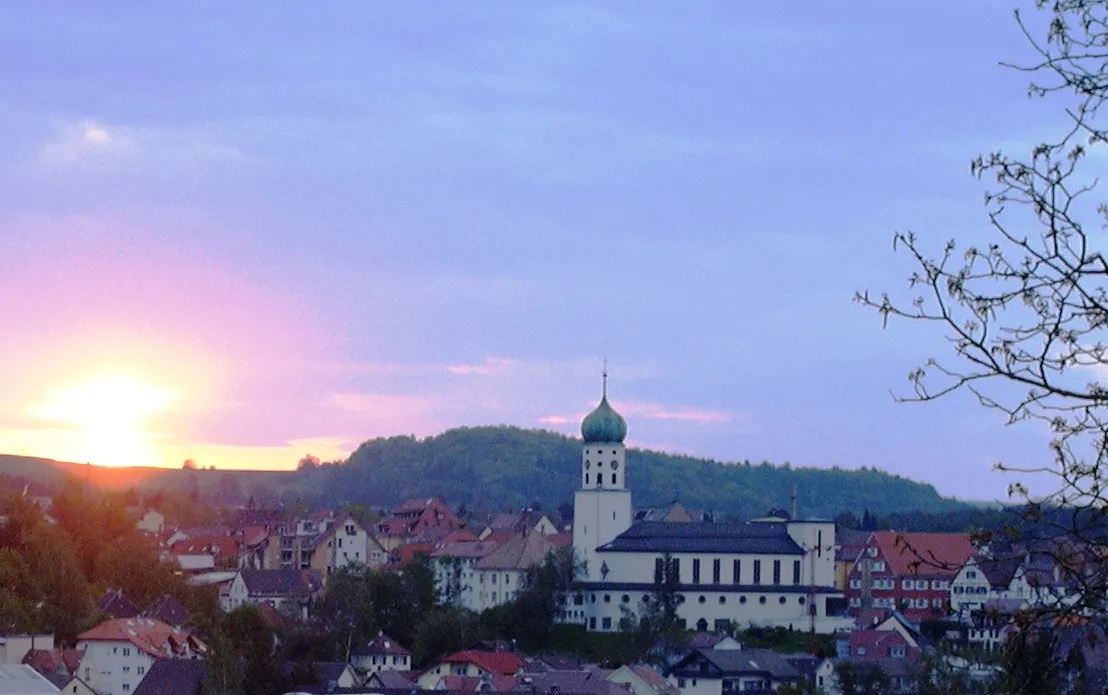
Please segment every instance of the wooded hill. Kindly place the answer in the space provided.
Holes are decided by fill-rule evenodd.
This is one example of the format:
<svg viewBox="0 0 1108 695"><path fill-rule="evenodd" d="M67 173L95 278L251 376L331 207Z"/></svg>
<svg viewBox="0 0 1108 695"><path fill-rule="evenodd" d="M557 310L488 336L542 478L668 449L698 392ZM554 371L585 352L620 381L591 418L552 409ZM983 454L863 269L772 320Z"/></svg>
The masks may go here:
<svg viewBox="0 0 1108 695"><path fill-rule="evenodd" d="M579 483L581 440L550 432L502 426L460 428L422 439L402 435L365 441L346 462L309 466L295 472L278 472L103 468L16 457L0 457L0 473L39 481L58 480L67 473L80 476L101 487L172 491L195 490L204 500L235 505L253 496L259 504L299 501L332 507L352 502L388 508L409 497L441 495L453 506L464 504L475 510L519 509L535 501L550 511L571 500ZM801 515L832 518L845 510L861 515L867 509L878 515L915 511L933 514L967 509L964 503L940 496L932 486L874 469L855 470L800 468L766 463L728 463L630 448L627 454L628 481L636 507L661 506L678 499L686 508L714 512L718 518L749 518L765 514L770 508L789 508L791 487L796 487Z"/></svg>

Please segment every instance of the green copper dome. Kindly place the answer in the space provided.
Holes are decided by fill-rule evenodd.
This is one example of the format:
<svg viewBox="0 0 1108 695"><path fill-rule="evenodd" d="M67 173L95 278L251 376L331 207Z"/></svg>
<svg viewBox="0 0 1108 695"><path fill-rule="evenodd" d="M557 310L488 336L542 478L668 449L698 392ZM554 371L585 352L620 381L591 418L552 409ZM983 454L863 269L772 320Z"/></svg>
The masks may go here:
<svg viewBox="0 0 1108 695"><path fill-rule="evenodd" d="M607 400L606 393L606 386L607 374L604 374L604 390L601 402L582 422L581 431L585 443L622 443L627 435L627 424L623 417L611 407Z"/></svg>

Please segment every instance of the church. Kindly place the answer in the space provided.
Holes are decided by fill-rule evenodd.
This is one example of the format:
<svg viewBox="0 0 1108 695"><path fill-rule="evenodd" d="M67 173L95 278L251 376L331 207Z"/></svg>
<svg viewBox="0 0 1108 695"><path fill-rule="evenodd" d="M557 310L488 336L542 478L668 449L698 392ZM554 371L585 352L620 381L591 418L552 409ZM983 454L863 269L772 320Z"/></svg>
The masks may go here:
<svg viewBox="0 0 1108 695"><path fill-rule="evenodd" d="M573 547L577 562L583 566L579 586L566 607L564 619L593 631L617 631L623 618L639 613L656 592L663 577L677 578L678 617L688 629L724 631L733 623L739 626L781 626L797 630L829 633L850 624L852 620L828 614L843 598L835 584L835 525L832 521L770 518L737 523L666 521L633 521L632 492L626 487L626 420L608 403L606 372L600 404L581 422L583 440L580 485L574 497Z"/></svg>

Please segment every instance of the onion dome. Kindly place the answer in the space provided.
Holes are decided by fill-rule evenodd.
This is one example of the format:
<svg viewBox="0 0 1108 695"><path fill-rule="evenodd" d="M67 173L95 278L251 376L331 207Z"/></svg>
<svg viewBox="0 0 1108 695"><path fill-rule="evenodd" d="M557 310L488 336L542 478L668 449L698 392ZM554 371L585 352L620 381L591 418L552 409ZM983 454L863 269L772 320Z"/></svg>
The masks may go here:
<svg viewBox="0 0 1108 695"><path fill-rule="evenodd" d="M606 396L606 386L607 374L604 373L604 389L601 402L582 422L581 429L582 437L586 443L623 443L627 435L627 424L623 417L611 407Z"/></svg>

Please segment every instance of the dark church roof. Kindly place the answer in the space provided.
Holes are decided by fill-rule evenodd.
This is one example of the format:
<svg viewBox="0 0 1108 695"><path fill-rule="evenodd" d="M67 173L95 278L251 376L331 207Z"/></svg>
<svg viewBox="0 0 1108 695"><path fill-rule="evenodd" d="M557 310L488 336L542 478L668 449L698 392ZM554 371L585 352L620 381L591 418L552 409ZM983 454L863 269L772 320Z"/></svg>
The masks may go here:
<svg viewBox="0 0 1108 695"><path fill-rule="evenodd" d="M597 550L621 552L687 553L691 552L776 554L781 555L803 555L804 551L788 533L784 523L694 523L645 521L637 523L609 543L602 546Z"/></svg>

